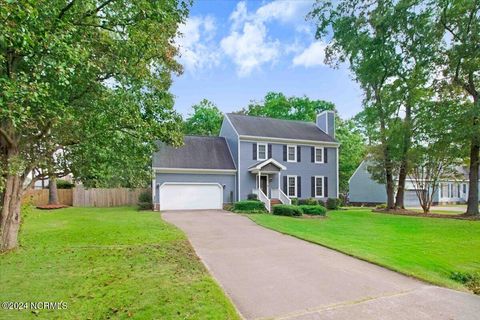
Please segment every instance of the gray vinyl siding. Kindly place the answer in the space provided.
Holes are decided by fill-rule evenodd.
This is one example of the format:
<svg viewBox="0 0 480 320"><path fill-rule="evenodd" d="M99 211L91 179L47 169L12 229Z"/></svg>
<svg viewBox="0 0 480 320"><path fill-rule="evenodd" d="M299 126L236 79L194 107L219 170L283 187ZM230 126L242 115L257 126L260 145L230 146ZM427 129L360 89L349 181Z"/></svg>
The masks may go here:
<svg viewBox="0 0 480 320"><path fill-rule="evenodd" d="M225 138L225 139L230 150L236 167L238 168L238 136L234 129L228 120L224 119L222 125L220 132L220 136Z"/></svg>
<svg viewBox="0 0 480 320"><path fill-rule="evenodd" d="M386 198L386 192L385 185L378 183L372 179L370 174L367 170L367 163L365 160L356 171L349 181L349 201L357 203L385 203L387 199Z"/></svg>
<svg viewBox="0 0 480 320"><path fill-rule="evenodd" d="M284 144L267 142L272 145L272 158L286 167L288 169L280 171L281 177L280 186L283 191L283 176L288 175L295 175L301 177L301 198L311 198L311 176L323 176L328 177L328 198L333 198L338 197L337 192L337 153L335 147L328 147L328 163L321 164L311 162L311 146L303 145L298 145L301 149L301 162L288 162L283 160L283 148ZM238 171L240 182L240 199L246 199L248 194L256 187L256 183L255 179L256 175L249 172L248 168L261 161L253 160L253 142L249 141L240 141L240 167ZM278 188L278 176L275 174L270 185L273 188Z"/></svg>
<svg viewBox="0 0 480 320"><path fill-rule="evenodd" d="M156 173L156 179L155 198L154 203L159 203L159 187L165 182L179 182L212 183L218 183L225 186L223 193L224 203L228 203L232 201L230 198L230 194L232 193L234 202L236 196L235 189L236 191L235 174L204 174L170 173ZM187 201L189 199L184 199Z"/></svg>
<svg viewBox="0 0 480 320"><path fill-rule="evenodd" d="M328 131L327 133L334 138L335 138L335 114L332 112L328 112Z"/></svg>

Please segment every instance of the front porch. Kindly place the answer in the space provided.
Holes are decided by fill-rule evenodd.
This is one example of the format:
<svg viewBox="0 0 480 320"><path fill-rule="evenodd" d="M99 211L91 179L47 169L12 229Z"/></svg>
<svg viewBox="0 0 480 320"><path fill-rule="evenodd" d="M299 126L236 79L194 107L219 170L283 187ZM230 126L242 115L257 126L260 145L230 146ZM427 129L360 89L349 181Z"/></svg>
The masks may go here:
<svg viewBox="0 0 480 320"><path fill-rule="evenodd" d="M252 176L255 180L255 187L252 191L252 193L257 195L259 200L263 202L268 212L271 212L272 205L281 203L284 204L291 204L291 200L285 194L281 189L281 171L286 170L286 167L273 159L268 159L250 167L248 171L252 173Z"/></svg>

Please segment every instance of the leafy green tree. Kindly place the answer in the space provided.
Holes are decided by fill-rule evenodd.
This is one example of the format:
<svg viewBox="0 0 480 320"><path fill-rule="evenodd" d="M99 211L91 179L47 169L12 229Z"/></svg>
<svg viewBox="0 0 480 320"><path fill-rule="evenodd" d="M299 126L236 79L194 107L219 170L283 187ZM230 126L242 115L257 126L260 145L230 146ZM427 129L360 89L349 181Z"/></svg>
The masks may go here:
<svg viewBox="0 0 480 320"><path fill-rule="evenodd" d="M307 121L312 122L316 121L316 116L323 111L328 110L335 110L334 104L323 100L313 100L306 97L287 97L282 93L269 92L266 95L263 102L255 102L250 104L247 108L242 110L241 113L256 116L263 116L281 119ZM348 180L365 156L365 146L362 135L352 120L343 120L338 117L336 119L336 139L340 142L339 157L339 188L341 193L348 193Z"/></svg>
<svg viewBox="0 0 480 320"><path fill-rule="evenodd" d="M378 1L374 2L351 0L334 1L318 1L309 16L317 22L317 38L326 38L328 32L333 33L326 51L326 59L332 66L345 61L349 61L349 68L365 93L364 106L364 119L369 125L370 141L377 152L370 152L376 157L374 162L383 172L381 177L386 186L387 200L387 207L392 210L395 206L395 159L398 155L395 151L395 143L396 135L391 134L398 130L398 105L395 100L395 95L392 89L392 79L397 76L401 64L401 60L394 37L390 29L394 14L391 1Z"/></svg>
<svg viewBox="0 0 480 320"><path fill-rule="evenodd" d="M334 104L323 100L312 100L305 96L303 97L287 97L282 93L272 92L268 92L262 102L253 102L249 104L247 108L240 111L243 113L254 116L264 116L281 119L309 121L315 121L317 114L326 110L334 110Z"/></svg>
<svg viewBox="0 0 480 320"><path fill-rule="evenodd" d="M95 1L12 1L0 0L0 117L0 163L2 191L0 221L0 251L15 248L21 219L20 202L23 191L37 180L46 177L43 173L49 172L52 177L62 176L71 171L78 179L86 182L93 178L100 182L115 176L122 176L131 184L139 183L139 178L149 176L148 164L157 139L174 144L181 143L181 118L173 109L173 97L168 91L171 83L171 73L181 73L181 67L175 60L178 51L172 40L177 36L178 25L184 21L188 13L188 4L180 0L150 1L109 0Z"/></svg>
<svg viewBox="0 0 480 320"><path fill-rule="evenodd" d="M480 45L480 0L438 0L433 2L438 22L444 32L445 40L441 52L442 56L437 67L443 72L444 79L438 82L446 95L453 96L459 101L463 101L468 122L462 129L469 144L470 164L468 205L466 213L470 215L479 215L479 192L478 188L480 157Z"/></svg>
<svg viewBox="0 0 480 320"><path fill-rule="evenodd" d="M189 115L185 122L184 129L185 133L195 135L218 136L220 132L221 124L222 126L223 114L214 103L204 98L201 102L193 106L193 114Z"/></svg>

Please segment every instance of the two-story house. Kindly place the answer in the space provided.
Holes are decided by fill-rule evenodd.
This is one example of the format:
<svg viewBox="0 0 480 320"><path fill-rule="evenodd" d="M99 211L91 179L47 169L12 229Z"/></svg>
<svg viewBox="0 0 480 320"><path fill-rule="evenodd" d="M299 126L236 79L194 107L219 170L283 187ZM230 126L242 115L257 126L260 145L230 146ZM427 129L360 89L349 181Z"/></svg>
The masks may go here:
<svg viewBox="0 0 480 320"><path fill-rule="evenodd" d="M223 204L247 199L249 194L256 194L269 211L274 203L291 203L291 198L317 198L322 200L338 197L338 143L335 139L335 116L333 111L325 111L318 115L315 123L231 114L225 114L219 137L186 136L182 147L175 148L162 144L153 157L152 165L155 176L152 182L152 193L156 210L193 209L221 209Z"/></svg>

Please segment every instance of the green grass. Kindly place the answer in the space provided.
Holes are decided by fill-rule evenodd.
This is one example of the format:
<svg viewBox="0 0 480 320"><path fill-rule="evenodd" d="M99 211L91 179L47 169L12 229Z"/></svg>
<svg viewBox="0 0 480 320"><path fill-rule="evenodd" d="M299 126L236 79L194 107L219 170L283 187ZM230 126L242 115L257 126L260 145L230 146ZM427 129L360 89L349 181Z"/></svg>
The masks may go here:
<svg viewBox="0 0 480 320"><path fill-rule="evenodd" d="M195 255L184 234L178 229L163 221L158 213L148 212L139 212L132 208L70 208L53 211L30 210L24 220L20 237L21 247L15 251L0 255L1 284L0 301L34 302L39 301L65 301L68 309L55 311L41 310L36 316L31 310L15 311L0 310L0 319L194 319L239 319L235 309Z"/></svg>
<svg viewBox="0 0 480 320"><path fill-rule="evenodd" d="M357 209L327 212L328 219L302 219L269 215L265 214L249 216L252 220L263 226L341 251L399 272L425 280L432 283L458 289L465 289L462 285L451 279L452 272L460 272L471 273L480 271L480 221L469 221L433 218L396 216L387 214L373 213L368 209Z"/></svg>

